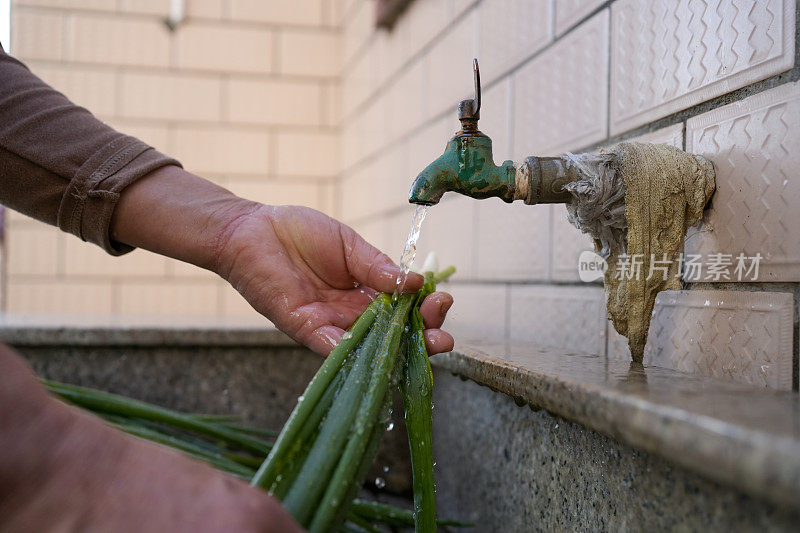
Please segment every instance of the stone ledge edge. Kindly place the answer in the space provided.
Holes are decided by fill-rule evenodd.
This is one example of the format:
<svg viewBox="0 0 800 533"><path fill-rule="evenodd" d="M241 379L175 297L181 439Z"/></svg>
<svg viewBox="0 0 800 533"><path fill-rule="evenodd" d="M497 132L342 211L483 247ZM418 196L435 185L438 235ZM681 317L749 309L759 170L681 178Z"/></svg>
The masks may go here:
<svg viewBox="0 0 800 533"><path fill-rule="evenodd" d="M728 485L755 497L795 511L800 511L800 441L735 424L673 406L657 404L644 398L604 389L595 385L573 382L464 348L433 357L432 365L512 397L519 404L524 403L580 424L635 448L654 454L714 481Z"/></svg>

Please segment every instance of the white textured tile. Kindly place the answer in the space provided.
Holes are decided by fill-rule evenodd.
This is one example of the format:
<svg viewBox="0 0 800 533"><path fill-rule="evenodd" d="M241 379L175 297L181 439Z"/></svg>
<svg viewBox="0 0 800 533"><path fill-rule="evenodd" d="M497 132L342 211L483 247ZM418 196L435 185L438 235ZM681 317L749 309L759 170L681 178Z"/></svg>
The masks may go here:
<svg viewBox="0 0 800 533"><path fill-rule="evenodd" d="M556 34L561 34L574 24L578 22L602 4L604 0L555 0L555 28Z"/></svg>
<svg viewBox="0 0 800 533"><path fill-rule="evenodd" d="M471 98L474 93L473 68L473 59L475 55L475 36L476 14L473 10L455 24L447 28L445 33L434 45L428 54L427 67L427 76L429 91L427 104L429 116L434 116L446 110L456 116L458 103L463 99Z"/></svg>
<svg viewBox="0 0 800 533"><path fill-rule="evenodd" d="M666 144L679 148L683 148L683 123L665 127L657 130L640 135L629 140L643 143Z"/></svg>
<svg viewBox="0 0 800 533"><path fill-rule="evenodd" d="M478 124L481 131L492 139L494 162L498 165L504 161L512 159L511 133L510 129L511 117L509 101L512 96L512 86L510 78L506 78L483 92L482 96L481 117ZM452 123L456 128L459 123L454 119Z"/></svg>
<svg viewBox="0 0 800 533"><path fill-rule="evenodd" d="M386 218L377 217L357 222L352 225L353 229L368 242L389 256L389 244L388 240L389 230L388 226L389 222ZM392 257L393 260L397 261L398 257Z"/></svg>
<svg viewBox="0 0 800 533"><path fill-rule="evenodd" d="M481 77L484 83L492 81L509 68L515 66L551 41L553 37L553 33L550 22L551 18L552 4L550 0L529 1L509 0L484 0L478 6L478 56L481 63Z"/></svg>
<svg viewBox="0 0 800 533"><path fill-rule="evenodd" d="M552 206L553 245L551 270L553 279L561 281L574 281L579 279L578 272L578 262L581 252L594 249L593 241L589 235L583 233L568 221L566 207L562 204L557 204Z"/></svg>
<svg viewBox="0 0 800 533"><path fill-rule="evenodd" d="M649 2L638 0L620 0L612 4L611 71L611 135L617 134L791 68L794 60L795 18L795 0L687 0L679 2Z"/></svg>
<svg viewBox="0 0 800 533"><path fill-rule="evenodd" d="M519 70L514 78L514 152L516 161L531 155L551 155L568 150L574 150L606 138L607 103L608 35L608 13L606 9L582 25Z"/></svg>
<svg viewBox="0 0 800 533"><path fill-rule="evenodd" d="M512 286L510 290L510 325L509 334L511 342L525 342L572 352L591 354L601 354L605 352L606 338L603 298L603 290L595 287L567 287L533 285L529 286Z"/></svg>
<svg viewBox="0 0 800 533"><path fill-rule="evenodd" d="M458 195L443 199L440 203L429 208L421 232L418 246L417 265L421 266L429 252L435 252L438 259L440 268L452 265L456 267L459 280L465 280L474 278L474 257L476 252L475 225L475 219L478 201L465 196ZM406 232L410 229L411 216L409 216Z"/></svg>
<svg viewBox="0 0 800 533"><path fill-rule="evenodd" d="M800 84L791 82L693 118L687 122L687 151L707 156L715 163L717 191L712 198L712 207L707 215L709 227L687 240L686 249L687 254L703 254L704 263L710 254L731 254L735 265L740 254L750 257L760 253L763 258L759 266L758 281L800 281L800 168ZM705 270L686 277L694 281L703 280L712 281ZM742 277L742 281L753 281L751 276Z"/></svg>
<svg viewBox="0 0 800 533"><path fill-rule="evenodd" d="M407 54L412 55L426 45L435 37L442 32L443 28L448 27L447 12L447 0L424 0L412 2L400 21L405 26L408 49Z"/></svg>
<svg viewBox="0 0 800 533"><path fill-rule="evenodd" d="M773 389L790 390L792 385L793 357L792 353L793 317L793 296L788 293L695 290L691 291L666 291L659 294L644 357L645 364Z"/></svg>
<svg viewBox="0 0 800 533"><path fill-rule="evenodd" d="M440 285L439 289L450 293L454 298L454 304L448 312L446 321L443 328L454 336L457 345L471 341L478 341L490 343L501 343L505 341L505 335L507 316L507 287L502 284L467 284L455 282Z"/></svg>
<svg viewBox="0 0 800 533"><path fill-rule="evenodd" d="M540 280L549 279L549 271L551 248L551 206L545 205L531 206L518 202L507 204L496 198L478 201L477 214L477 278L489 280Z"/></svg>

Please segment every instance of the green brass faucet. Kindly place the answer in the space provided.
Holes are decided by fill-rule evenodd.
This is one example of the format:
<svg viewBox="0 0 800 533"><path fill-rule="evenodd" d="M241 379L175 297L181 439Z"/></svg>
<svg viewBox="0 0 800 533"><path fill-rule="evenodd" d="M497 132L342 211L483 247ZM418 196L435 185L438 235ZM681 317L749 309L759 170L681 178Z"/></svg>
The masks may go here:
<svg viewBox="0 0 800 533"><path fill-rule="evenodd" d="M439 202L445 192L451 191L478 199L497 197L508 203L521 198L527 204L546 203L563 203L569 201L571 195L563 190L563 186L577 178L575 166L558 157L530 157L517 167L510 159L498 166L494 164L491 139L478 130L481 102L481 91L478 61L473 59L475 98L461 101L458 107L458 115L462 128L448 141L444 153L421 172L414 181L409 196L409 202L424 205L433 205Z"/></svg>

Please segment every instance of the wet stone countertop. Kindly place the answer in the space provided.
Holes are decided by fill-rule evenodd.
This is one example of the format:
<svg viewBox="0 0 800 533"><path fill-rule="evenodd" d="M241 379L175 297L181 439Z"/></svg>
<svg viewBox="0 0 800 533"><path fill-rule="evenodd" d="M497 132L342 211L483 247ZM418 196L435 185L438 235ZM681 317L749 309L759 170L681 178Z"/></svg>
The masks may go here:
<svg viewBox="0 0 800 533"><path fill-rule="evenodd" d="M508 395L522 405L527 404L599 432L628 445L656 455L706 477L784 507L800 511L800 398L797 393L768 391L659 368L609 361L599 356L566 353L525 344L475 344L459 344L454 352L432 356L432 365ZM0 340L18 347L77 346L118 346L161 347L174 346L287 348L299 346L290 338L267 324L200 323L194 318L185 325L154 325L152 321L131 322L130 318L93 320L81 319L65 325L61 316L50 323L42 317L0 317Z"/></svg>
<svg viewBox="0 0 800 533"><path fill-rule="evenodd" d="M800 510L800 399L796 393L771 391L727 383L665 369L611 361L599 356L563 353L530 345L472 345L458 345L454 352L433 356L431 364L513 397L521 405L527 404L580 424L634 447L657 455L709 478L784 507Z"/></svg>

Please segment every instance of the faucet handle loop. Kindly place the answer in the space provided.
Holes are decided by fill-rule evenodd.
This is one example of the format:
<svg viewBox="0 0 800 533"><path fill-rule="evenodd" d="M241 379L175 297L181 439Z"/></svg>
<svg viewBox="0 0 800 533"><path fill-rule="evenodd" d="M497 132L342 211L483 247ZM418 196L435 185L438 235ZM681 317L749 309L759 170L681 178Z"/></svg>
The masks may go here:
<svg viewBox="0 0 800 533"><path fill-rule="evenodd" d="M474 57L473 62L474 90L474 98L460 101L458 108L458 117L462 124L462 131L477 131L477 122L480 118L481 96L480 75L479 71L478 60Z"/></svg>
<svg viewBox="0 0 800 533"><path fill-rule="evenodd" d="M477 58L473 58L474 87L474 91L475 95L473 102L474 110L474 117L478 120L480 116L481 100L481 88L479 66Z"/></svg>

